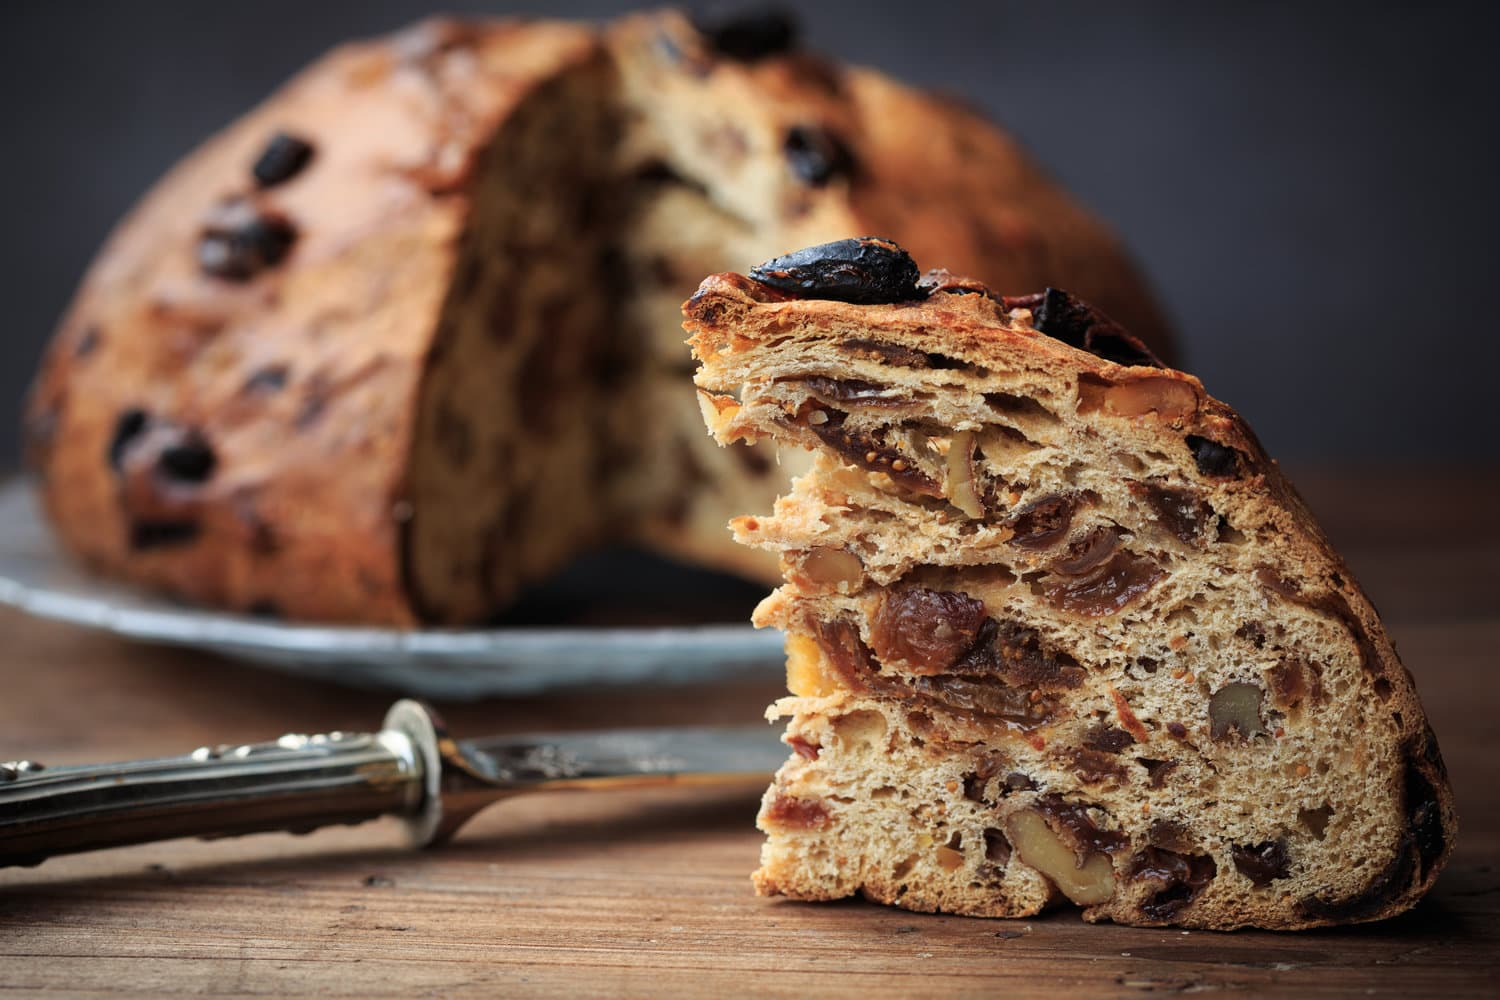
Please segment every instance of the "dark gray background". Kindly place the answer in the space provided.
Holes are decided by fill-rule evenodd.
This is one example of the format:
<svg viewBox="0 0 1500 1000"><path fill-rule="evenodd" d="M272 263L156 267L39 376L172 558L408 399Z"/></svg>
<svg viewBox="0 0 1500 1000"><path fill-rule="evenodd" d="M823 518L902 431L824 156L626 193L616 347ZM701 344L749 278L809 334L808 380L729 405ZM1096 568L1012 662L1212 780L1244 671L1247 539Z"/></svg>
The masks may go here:
<svg viewBox="0 0 1500 1000"><path fill-rule="evenodd" d="M1363 462L1391 458L1495 462L1497 351L1490 311L1497 225L1493 17L1480 5L1118 3L915 3L867 1L806 4L802 16L811 45L922 84L968 95L1019 135L1041 161L1124 235L1164 298L1185 339L1188 367L1250 419L1274 454L1306 464ZM8 313L0 356L0 470L15 463L15 414L34 363L91 254L119 215L171 163L326 47L347 37L385 31L436 9L597 16L625 9L619 2L520 4L450 1L438 8L409 0L96 3L12 0L0 5L0 190L6 199L0 257Z"/></svg>

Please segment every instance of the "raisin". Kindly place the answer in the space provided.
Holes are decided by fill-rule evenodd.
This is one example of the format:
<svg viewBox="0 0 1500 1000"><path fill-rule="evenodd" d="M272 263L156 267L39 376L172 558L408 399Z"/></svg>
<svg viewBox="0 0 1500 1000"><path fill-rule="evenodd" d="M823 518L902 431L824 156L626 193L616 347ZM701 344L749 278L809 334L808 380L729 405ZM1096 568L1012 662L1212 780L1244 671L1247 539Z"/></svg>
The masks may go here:
<svg viewBox="0 0 1500 1000"><path fill-rule="evenodd" d="M1099 721L1084 732L1083 743L1088 748L1106 753L1117 754L1137 742L1129 732Z"/></svg>
<svg viewBox="0 0 1500 1000"><path fill-rule="evenodd" d="M1285 837L1255 845L1232 845L1233 862L1237 870L1251 880L1256 887L1264 888L1274 880L1287 878L1289 874L1290 860Z"/></svg>
<svg viewBox="0 0 1500 1000"><path fill-rule="evenodd" d="M1003 867L1008 864L1012 851L1011 844L1000 830L993 828L987 828L983 830L984 852L987 862Z"/></svg>
<svg viewBox="0 0 1500 1000"><path fill-rule="evenodd" d="M1058 795L1050 794L1040 797L1035 804L1036 811L1048 819L1050 826L1064 838L1082 861L1091 852L1114 852L1129 846L1129 839L1122 831L1100 828L1084 804L1067 802Z"/></svg>
<svg viewBox="0 0 1500 1000"><path fill-rule="evenodd" d="M1044 594L1061 610L1087 617L1102 617L1116 614L1151 589L1166 573L1150 558L1121 550L1094 575L1080 579L1069 579L1044 585Z"/></svg>
<svg viewBox="0 0 1500 1000"><path fill-rule="evenodd" d="M222 207L201 231L197 254L200 267L208 275L234 281L247 281L262 271L274 266L285 258L297 236L296 230L289 221L277 215L261 212L247 202L237 201Z"/></svg>
<svg viewBox="0 0 1500 1000"><path fill-rule="evenodd" d="M289 180L303 170L312 158L313 146L307 141L288 133L278 131L269 141L252 167L252 176L260 188L269 188Z"/></svg>
<svg viewBox="0 0 1500 1000"><path fill-rule="evenodd" d="M794 15L787 10L773 7L743 11L718 18L696 13L691 18L694 26L716 52L731 59L748 63L792 50L797 44L798 24Z"/></svg>
<svg viewBox="0 0 1500 1000"><path fill-rule="evenodd" d="M838 177L853 175L855 164L853 156L845 142L830 131L819 127L798 125L790 128L783 144L783 153L793 174L804 182L814 187L823 187ZM915 286L919 277L914 266L910 281L913 294L906 297L915 297Z"/></svg>
<svg viewBox="0 0 1500 1000"><path fill-rule="evenodd" d="M1265 674L1275 704L1282 709L1296 708L1306 699L1321 701L1323 694L1320 668L1308 661L1298 658L1285 658Z"/></svg>
<svg viewBox="0 0 1500 1000"><path fill-rule="evenodd" d="M1145 499L1161 526L1183 542L1191 545L1200 542L1204 536L1206 528L1214 512L1210 506L1189 490L1166 486L1155 483L1131 484L1130 489L1133 494Z"/></svg>
<svg viewBox="0 0 1500 1000"><path fill-rule="evenodd" d="M818 758L821 748L818 744L814 744L799 736L793 735L787 737L787 743L797 754L805 759L814 760Z"/></svg>
<svg viewBox="0 0 1500 1000"><path fill-rule="evenodd" d="M1013 308L1023 305L1032 310L1032 323L1040 332L1109 361L1126 366L1166 367L1141 341L1100 311L1061 289L1049 288L1039 296L1005 300L1006 307Z"/></svg>
<svg viewBox="0 0 1500 1000"><path fill-rule="evenodd" d="M1195 435L1187 435L1185 439L1200 474L1206 477L1217 478L1233 477L1239 474L1242 466L1240 453L1236 449L1219 444L1209 439Z"/></svg>
<svg viewBox="0 0 1500 1000"><path fill-rule="evenodd" d="M777 827L788 828L820 829L828 824L830 817L827 806L821 800L800 798L786 795L778 792L767 807L763 817L766 822Z"/></svg>
<svg viewBox="0 0 1500 1000"><path fill-rule="evenodd" d="M966 675L997 676L1013 686L1030 690L1069 689L1081 686L1086 672L1070 654L1043 644L1040 633L1014 622L988 619L983 622L973 644L954 665L955 672Z"/></svg>
<svg viewBox="0 0 1500 1000"><path fill-rule="evenodd" d="M1083 576L1097 569L1113 556L1119 542L1119 533L1116 527L1109 525L1101 525L1070 545L1061 557L1051 563L1047 569L1053 572L1069 576Z"/></svg>
<svg viewBox="0 0 1500 1000"><path fill-rule="evenodd" d="M878 383L854 379L835 379L819 376L813 376L806 379L806 384L813 394L825 402L832 404L848 404L889 408L903 408L911 405L911 400L900 395L899 391Z"/></svg>
<svg viewBox="0 0 1500 1000"><path fill-rule="evenodd" d="M1425 879L1428 873L1446 852L1447 846L1441 810L1434 787L1423 772L1416 765L1415 760L1408 758L1404 784L1405 805L1412 837L1415 843L1420 863L1418 877Z"/></svg>
<svg viewBox="0 0 1500 1000"><path fill-rule="evenodd" d="M1147 770L1147 779L1148 787L1155 789L1162 788L1169 773L1176 768L1178 762L1144 758L1137 758L1137 763ZM1187 732L1178 724L1169 724L1169 732L1172 725L1177 725L1181 732L1172 734L1181 739Z"/></svg>
<svg viewBox="0 0 1500 1000"><path fill-rule="evenodd" d="M984 604L961 593L914 588L890 593L881 603L871 623L871 643L879 660L885 664L903 662L912 673L932 674L947 671L973 644L986 618Z"/></svg>
<svg viewBox="0 0 1500 1000"><path fill-rule="evenodd" d="M919 274L917 266L908 253L894 242L877 236L836 241L807 248L770 260L750 270L750 277L773 288L808 298L833 300L861 304L893 303L918 298L916 283Z"/></svg>
<svg viewBox="0 0 1500 1000"><path fill-rule="evenodd" d="M1155 847L1148 847L1133 856L1125 871L1127 876L1155 887L1154 891L1140 906L1142 914L1154 921L1170 921L1196 899L1217 874L1217 866L1211 856L1197 854L1186 854Z"/></svg>
<svg viewBox="0 0 1500 1000"><path fill-rule="evenodd" d="M110 467L117 473L121 471L125 454L132 445L147 429L150 423L150 416L145 410L138 408L130 408L121 412L118 418L107 448L107 460Z"/></svg>
<svg viewBox="0 0 1500 1000"><path fill-rule="evenodd" d="M1009 544L1028 549L1040 549L1049 547L1062 539L1067 533L1080 503L1078 496L1054 494L1039 499L1023 507L1011 520L1010 525L1014 533Z"/></svg>
<svg viewBox="0 0 1500 1000"><path fill-rule="evenodd" d="M1110 753L1085 748L1064 748L1057 753L1068 768L1084 785L1093 785L1107 782L1118 783L1124 780L1126 772L1121 763Z"/></svg>
<svg viewBox="0 0 1500 1000"><path fill-rule="evenodd" d="M211 477L217 465L217 458L212 448L198 431L190 430L183 433L178 440L163 447L157 458L157 472L167 479L185 483L202 483Z"/></svg>

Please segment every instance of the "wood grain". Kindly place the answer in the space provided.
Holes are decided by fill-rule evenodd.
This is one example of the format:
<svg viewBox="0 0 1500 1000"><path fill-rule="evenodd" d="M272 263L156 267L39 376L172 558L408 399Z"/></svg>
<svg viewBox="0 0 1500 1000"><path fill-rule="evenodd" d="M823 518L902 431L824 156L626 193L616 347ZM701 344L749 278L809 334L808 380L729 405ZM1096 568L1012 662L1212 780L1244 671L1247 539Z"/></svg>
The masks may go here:
<svg viewBox="0 0 1500 1000"><path fill-rule="evenodd" d="M55 860L35 869L0 871L0 988L28 994L108 995L531 996L855 996L1134 995L1236 990L1289 995L1495 996L1500 990L1500 765L1495 762L1500 591L1493 583L1500 533L1492 522L1498 477L1444 474L1444 515L1423 514L1421 476L1304 477L1303 491L1370 590L1418 683L1452 773L1462 822L1455 858L1430 896L1404 917L1367 927L1292 934L1218 934L1085 925L1071 910L1017 922L916 915L860 902L805 905L754 898L747 883L760 843L751 823L759 787L537 796L498 806L478 818L449 847L423 854L404 851L395 823L219 842L174 842ZM29 755L54 763L178 752L204 742L261 739L287 731L376 725L391 696L301 681L187 652L135 646L0 611L0 758ZM763 680L691 688L574 690L528 699L442 706L456 732L703 721L749 721L782 687L773 668Z"/></svg>

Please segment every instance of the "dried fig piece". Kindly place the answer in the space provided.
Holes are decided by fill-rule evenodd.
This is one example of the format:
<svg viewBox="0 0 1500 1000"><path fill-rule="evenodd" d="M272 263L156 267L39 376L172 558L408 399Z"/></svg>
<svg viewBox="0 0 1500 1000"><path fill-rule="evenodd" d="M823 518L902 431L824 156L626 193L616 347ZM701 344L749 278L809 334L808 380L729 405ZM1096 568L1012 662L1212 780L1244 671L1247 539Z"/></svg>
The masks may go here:
<svg viewBox="0 0 1500 1000"><path fill-rule="evenodd" d="M206 223L200 235L197 251L198 265L206 274L231 281L247 281L261 272L278 264L286 257L297 237L297 230L287 219L273 213L262 211L248 201L239 199L222 205Z"/></svg>
<svg viewBox="0 0 1500 1000"><path fill-rule="evenodd" d="M1233 862L1237 870L1251 880L1256 887L1263 888L1275 880L1287 878L1289 874L1290 860L1286 838L1278 839L1255 845L1232 845Z"/></svg>
<svg viewBox="0 0 1500 1000"><path fill-rule="evenodd" d="M892 241L875 236L837 241L803 249L771 260L751 269L749 277L774 288L806 298L834 300L860 304L893 303L919 298L916 283L919 276L917 266L908 253Z"/></svg>
<svg viewBox="0 0 1500 1000"><path fill-rule="evenodd" d="M849 463L872 472L882 472L905 488L930 496L941 496L941 488L913 459L872 432L846 427L847 415L841 412L813 409L804 414L805 425L827 444L842 455ZM821 420L816 419L817 414L823 415Z"/></svg>

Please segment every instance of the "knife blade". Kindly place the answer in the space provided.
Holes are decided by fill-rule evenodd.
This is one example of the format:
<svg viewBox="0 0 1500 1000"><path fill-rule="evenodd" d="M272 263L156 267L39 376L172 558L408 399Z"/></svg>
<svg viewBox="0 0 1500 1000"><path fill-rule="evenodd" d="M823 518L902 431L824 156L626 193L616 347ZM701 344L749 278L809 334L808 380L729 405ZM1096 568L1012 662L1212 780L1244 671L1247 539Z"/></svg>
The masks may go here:
<svg viewBox="0 0 1500 1000"><path fill-rule="evenodd" d="M685 781L717 783L767 778L788 756L775 731L766 726L638 729L453 739L434 709L418 701L401 700L390 709L379 731L370 733L289 734L265 743L203 747L183 756L108 764L48 768L34 761L0 762L0 866L35 865L55 855L182 837L215 838L278 830L304 834L325 826L356 824L389 814L402 818L414 847L444 841L477 812L495 802L527 792L659 785Z"/></svg>

